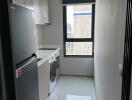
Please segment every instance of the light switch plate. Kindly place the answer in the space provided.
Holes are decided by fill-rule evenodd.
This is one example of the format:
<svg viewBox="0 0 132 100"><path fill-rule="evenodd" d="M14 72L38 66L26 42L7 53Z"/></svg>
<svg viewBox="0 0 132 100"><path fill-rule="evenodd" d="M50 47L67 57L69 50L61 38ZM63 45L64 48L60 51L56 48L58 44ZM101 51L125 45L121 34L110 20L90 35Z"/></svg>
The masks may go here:
<svg viewBox="0 0 132 100"><path fill-rule="evenodd" d="M123 72L123 68L122 64L119 64L119 73L121 76L122 77Z"/></svg>

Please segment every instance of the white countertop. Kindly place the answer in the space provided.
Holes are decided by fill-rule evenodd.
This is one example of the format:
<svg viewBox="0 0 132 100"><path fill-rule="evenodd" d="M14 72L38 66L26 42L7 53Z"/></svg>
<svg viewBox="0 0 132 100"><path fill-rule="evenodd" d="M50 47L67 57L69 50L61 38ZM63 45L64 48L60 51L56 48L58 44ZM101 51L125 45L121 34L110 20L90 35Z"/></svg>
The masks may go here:
<svg viewBox="0 0 132 100"><path fill-rule="evenodd" d="M57 50L37 50L36 55L37 53L37 58L41 58L40 62L39 60L38 63L38 67L39 67L48 60L54 56L54 54L60 51L60 48L55 49Z"/></svg>

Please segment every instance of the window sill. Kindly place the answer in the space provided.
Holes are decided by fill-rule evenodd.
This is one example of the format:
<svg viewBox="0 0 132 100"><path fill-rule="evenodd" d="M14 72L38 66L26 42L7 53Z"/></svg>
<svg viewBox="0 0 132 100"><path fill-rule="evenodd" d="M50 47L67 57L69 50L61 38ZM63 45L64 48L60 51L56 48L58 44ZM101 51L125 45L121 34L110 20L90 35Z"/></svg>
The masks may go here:
<svg viewBox="0 0 132 100"><path fill-rule="evenodd" d="M94 58L94 56L92 55L64 55L64 57L69 58Z"/></svg>

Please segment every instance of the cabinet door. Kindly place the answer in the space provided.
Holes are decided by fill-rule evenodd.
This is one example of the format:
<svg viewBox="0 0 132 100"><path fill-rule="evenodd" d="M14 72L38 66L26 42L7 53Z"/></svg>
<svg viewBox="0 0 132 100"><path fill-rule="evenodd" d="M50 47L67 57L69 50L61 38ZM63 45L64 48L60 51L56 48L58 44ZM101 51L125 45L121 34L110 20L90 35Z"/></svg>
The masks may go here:
<svg viewBox="0 0 132 100"><path fill-rule="evenodd" d="M25 4L25 0L13 0L13 4L20 5L18 6L23 6L24 8Z"/></svg>
<svg viewBox="0 0 132 100"><path fill-rule="evenodd" d="M25 7L26 7L30 9L34 9L34 0L25 0Z"/></svg>
<svg viewBox="0 0 132 100"><path fill-rule="evenodd" d="M35 8L34 7L34 0L13 0L13 4L17 4L17 5L21 6L31 9Z"/></svg>
<svg viewBox="0 0 132 100"><path fill-rule="evenodd" d="M46 100L46 98L47 98L50 91L50 85L49 78L50 80L49 67L49 62L48 61L46 62L40 66L38 72L39 70L38 74L39 72L39 99L42 100Z"/></svg>
<svg viewBox="0 0 132 100"><path fill-rule="evenodd" d="M35 19L36 21L35 22L36 24L40 24L45 25L50 23L49 16L49 0L35 0L35 12L36 18Z"/></svg>

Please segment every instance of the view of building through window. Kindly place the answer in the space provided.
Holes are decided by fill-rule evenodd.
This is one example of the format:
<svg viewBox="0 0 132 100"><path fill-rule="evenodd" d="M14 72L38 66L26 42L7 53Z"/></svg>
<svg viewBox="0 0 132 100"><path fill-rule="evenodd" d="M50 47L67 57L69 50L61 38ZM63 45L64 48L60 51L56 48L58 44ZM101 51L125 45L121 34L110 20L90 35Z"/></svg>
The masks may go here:
<svg viewBox="0 0 132 100"><path fill-rule="evenodd" d="M91 28L92 12L92 5L73 5L75 6L71 5L73 6L67 6L67 38L91 38Z"/></svg>
<svg viewBox="0 0 132 100"><path fill-rule="evenodd" d="M67 20L67 37L65 38L70 39L76 39L91 38L92 36L91 29L92 31L92 5L88 4L90 5L72 5L66 6ZM92 42L81 42L77 41L79 42L66 42L66 55L92 55Z"/></svg>

